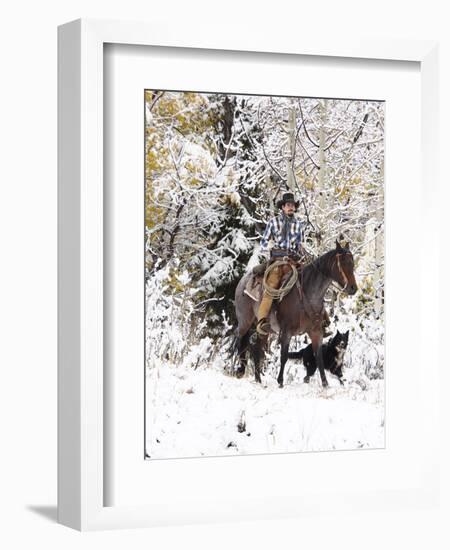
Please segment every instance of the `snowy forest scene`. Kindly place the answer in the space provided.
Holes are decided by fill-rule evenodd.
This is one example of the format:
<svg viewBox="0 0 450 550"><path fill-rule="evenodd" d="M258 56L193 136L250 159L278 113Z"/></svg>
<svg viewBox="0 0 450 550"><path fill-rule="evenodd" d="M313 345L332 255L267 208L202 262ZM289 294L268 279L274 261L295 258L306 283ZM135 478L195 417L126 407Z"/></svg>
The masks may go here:
<svg viewBox="0 0 450 550"><path fill-rule="evenodd" d="M384 101L145 90L145 453L148 460L293 452L377 449L385 447L384 212ZM292 283L280 297L276 292L268 315L269 333L264 339L256 328L261 299L268 293L267 273L279 263L281 285ZM286 256L275 257L278 242L267 226L272 219L283 220L288 216L290 225L279 226L279 234L290 242L286 228L295 226L299 255L289 263ZM293 213L286 214L288 204L295 205Z"/></svg>

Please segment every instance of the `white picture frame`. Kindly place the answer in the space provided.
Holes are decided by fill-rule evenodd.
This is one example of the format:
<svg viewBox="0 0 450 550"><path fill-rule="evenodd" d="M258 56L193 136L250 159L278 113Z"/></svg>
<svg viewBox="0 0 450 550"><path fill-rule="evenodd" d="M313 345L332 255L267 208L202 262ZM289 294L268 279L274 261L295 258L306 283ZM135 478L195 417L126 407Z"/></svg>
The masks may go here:
<svg viewBox="0 0 450 550"><path fill-rule="evenodd" d="M426 244L430 264L438 265L437 229L433 221L437 213L439 187L436 173L438 103L437 96L438 60L436 43L421 41L368 40L352 41L282 35L263 37L250 29L244 36L229 38L226 32L216 29L212 35L194 39L183 26L172 21L169 29L159 24L89 20L79 20L60 27L58 37L59 134L58 159L58 235L59 304L58 316L58 519L60 523L82 530L135 527L195 522L289 516L320 511L324 507L319 496L305 502L292 496L280 502L262 497L251 504L240 497L213 506L195 501L173 502L172 509L161 508L158 501L145 505L105 506L105 495L109 490L105 476L104 439L105 402L103 332L104 242L103 143L104 83L103 78L104 44L122 44L242 52L275 53L288 56L299 55L367 60L408 61L420 64L422 169L421 178L423 231L419 238ZM421 466L421 483L417 486L391 492L389 505L394 508L412 502L428 506L437 503L439 480L437 469L436 433L431 430L428 452ZM341 510L358 508L377 510L382 500L367 492L364 498L359 495L327 495L327 507L339 506ZM427 380L438 380L438 332L423 326L421 337L429 343L431 369L427 373ZM420 303L420 313L428 318L438 318L438 299L436 291ZM438 417L435 405L426 412L432 417Z"/></svg>

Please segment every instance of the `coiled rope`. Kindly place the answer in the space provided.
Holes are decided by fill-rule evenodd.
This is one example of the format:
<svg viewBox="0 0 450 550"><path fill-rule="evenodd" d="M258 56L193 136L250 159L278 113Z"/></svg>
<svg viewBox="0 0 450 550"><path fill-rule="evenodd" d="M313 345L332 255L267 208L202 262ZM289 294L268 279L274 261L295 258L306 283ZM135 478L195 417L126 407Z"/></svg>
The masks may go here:
<svg viewBox="0 0 450 550"><path fill-rule="evenodd" d="M296 267L292 263L281 260L277 260L268 267L264 275L263 282L264 290L271 298L281 300L286 296L296 283L298 279L298 273ZM270 273L276 268L280 267L285 265L289 265L292 271L291 276L283 283L279 289L274 288L268 285L267 279Z"/></svg>

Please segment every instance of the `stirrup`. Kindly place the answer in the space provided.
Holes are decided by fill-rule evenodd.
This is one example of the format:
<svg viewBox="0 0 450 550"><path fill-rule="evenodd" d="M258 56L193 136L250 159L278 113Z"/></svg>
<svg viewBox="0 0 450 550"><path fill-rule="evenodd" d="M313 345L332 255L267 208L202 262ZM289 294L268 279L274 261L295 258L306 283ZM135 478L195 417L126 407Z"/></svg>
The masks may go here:
<svg viewBox="0 0 450 550"><path fill-rule="evenodd" d="M263 318L258 321L258 322L256 326L256 331L259 336L265 337L269 335L270 331L270 324L267 319L268 318Z"/></svg>

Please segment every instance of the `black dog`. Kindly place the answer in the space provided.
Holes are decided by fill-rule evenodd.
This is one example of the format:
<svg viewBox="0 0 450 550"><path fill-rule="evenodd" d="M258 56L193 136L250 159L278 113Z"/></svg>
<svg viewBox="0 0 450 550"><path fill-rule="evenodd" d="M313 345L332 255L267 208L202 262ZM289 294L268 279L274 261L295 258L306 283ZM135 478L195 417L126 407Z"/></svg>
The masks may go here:
<svg viewBox="0 0 450 550"><path fill-rule="evenodd" d="M337 331L333 338L326 343L323 343L322 350L323 356L324 368L329 371L338 378L341 385L345 384L344 383L342 368L343 364L343 358L348 344L349 330L345 333L341 333ZM317 368L316 362L311 344L297 352L288 352L288 359L293 359L302 360L307 371L307 374L304 379L304 383L309 383L311 376L313 376Z"/></svg>

